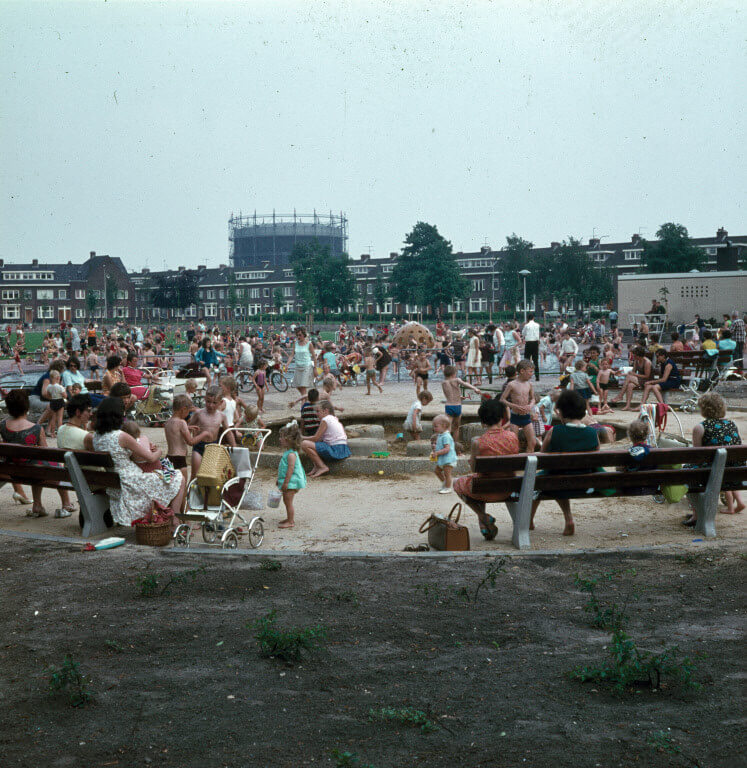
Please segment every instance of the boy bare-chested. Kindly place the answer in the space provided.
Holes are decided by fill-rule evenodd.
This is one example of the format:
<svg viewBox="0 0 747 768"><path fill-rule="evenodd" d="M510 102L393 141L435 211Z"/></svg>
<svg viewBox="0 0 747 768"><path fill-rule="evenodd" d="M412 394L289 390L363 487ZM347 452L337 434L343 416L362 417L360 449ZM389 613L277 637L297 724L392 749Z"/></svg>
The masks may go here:
<svg viewBox="0 0 747 768"><path fill-rule="evenodd" d="M532 422L531 410L536 401L531 380L534 370L533 362L523 359L517 366L517 378L509 383L505 388L500 399L511 412L510 423L516 433L523 431L527 442L527 452L533 452L536 444L536 438Z"/></svg>
<svg viewBox="0 0 747 768"><path fill-rule="evenodd" d="M205 397L205 407L195 412L190 419L189 426L196 426L199 432L205 432L206 436L204 440L196 442L193 447L191 466L193 477L197 474L205 447L209 443L217 442L221 433L229 427L225 413L217 409L222 399L222 392L220 387L212 386L207 389ZM228 445L235 446L234 432L229 432L226 439Z"/></svg>
<svg viewBox="0 0 747 768"><path fill-rule="evenodd" d="M462 407L461 386L480 394L481 390L469 383L457 377L457 368L451 364L444 367L444 374L445 378L442 384L442 390L446 399L445 406L445 414L451 418L451 423L450 430L455 443L458 441L458 437L462 411Z"/></svg>
<svg viewBox="0 0 747 768"><path fill-rule="evenodd" d="M188 479L186 457L188 447L204 440L210 436L207 431L197 432L198 426L188 427L186 420L192 408L191 400L185 395L179 395L174 398L173 407L173 416L164 424L164 430L167 442L167 456L175 468L181 470L186 482Z"/></svg>

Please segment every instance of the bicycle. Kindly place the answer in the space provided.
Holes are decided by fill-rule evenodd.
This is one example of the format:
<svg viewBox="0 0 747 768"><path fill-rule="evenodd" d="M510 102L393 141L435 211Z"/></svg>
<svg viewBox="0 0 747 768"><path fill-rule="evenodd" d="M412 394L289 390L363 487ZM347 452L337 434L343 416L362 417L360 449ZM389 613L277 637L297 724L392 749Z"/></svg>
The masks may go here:
<svg viewBox="0 0 747 768"><path fill-rule="evenodd" d="M269 372L267 377L268 381L276 391L282 393L288 390L290 382L284 372L278 369L274 369ZM255 389L255 385L253 377L253 372L249 370L242 370L236 376L236 380L239 391L243 393L250 393Z"/></svg>

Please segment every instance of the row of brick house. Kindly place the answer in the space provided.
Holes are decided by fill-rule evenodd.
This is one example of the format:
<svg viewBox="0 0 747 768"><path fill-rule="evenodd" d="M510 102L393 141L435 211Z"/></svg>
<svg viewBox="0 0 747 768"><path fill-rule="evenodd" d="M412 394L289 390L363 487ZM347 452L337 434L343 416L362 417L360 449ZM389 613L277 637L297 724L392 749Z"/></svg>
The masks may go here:
<svg viewBox="0 0 747 768"><path fill-rule="evenodd" d="M154 306L154 291L160 282L178 278L184 267L169 271L150 271L128 272L120 258L92 253L83 264L47 264L34 259L30 264L8 264L0 260L1 291L0 308L3 323L22 322L29 326L49 326L63 321L72 322L127 320L144 324L202 318L216 322L301 311L292 270L285 262L271 268L267 263L249 270L221 264L217 267L200 266L196 269L197 301L189 307L176 309ZM473 284L468 308L458 301L448 311L477 313L504 309L495 265L502 254L486 246L477 252L455 254L462 272ZM416 307L397 305L389 298L380 307L375 300L377 280L381 280L389 297L391 276L398 253L392 253L386 258L376 260L365 254L353 260L350 266L358 287L359 300L347 310L367 314L403 315L417 311ZM635 234L629 242L603 243L593 238L584 247L595 264L612 268L616 274L632 274L640 268L643 249L640 237ZM737 270L747 252L747 236L729 237L725 229L719 229L713 238L693 238L693 242L705 250L709 270ZM534 254L552 253L561 244L553 242L549 247L533 249ZM553 309L569 310L574 308L551 303Z"/></svg>

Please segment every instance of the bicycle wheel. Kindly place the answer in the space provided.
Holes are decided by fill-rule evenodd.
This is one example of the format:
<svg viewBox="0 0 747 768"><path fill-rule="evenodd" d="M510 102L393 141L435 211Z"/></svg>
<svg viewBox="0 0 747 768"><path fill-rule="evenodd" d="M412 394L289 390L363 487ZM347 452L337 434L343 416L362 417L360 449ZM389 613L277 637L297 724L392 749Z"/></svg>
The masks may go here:
<svg viewBox="0 0 747 768"><path fill-rule="evenodd" d="M245 371L238 374L237 379L237 385L240 392L249 393L254 390L255 385L252 377L248 371Z"/></svg>
<svg viewBox="0 0 747 768"><path fill-rule="evenodd" d="M276 371L271 374L270 381L273 387L279 392L285 392L288 388L288 380L280 371Z"/></svg>

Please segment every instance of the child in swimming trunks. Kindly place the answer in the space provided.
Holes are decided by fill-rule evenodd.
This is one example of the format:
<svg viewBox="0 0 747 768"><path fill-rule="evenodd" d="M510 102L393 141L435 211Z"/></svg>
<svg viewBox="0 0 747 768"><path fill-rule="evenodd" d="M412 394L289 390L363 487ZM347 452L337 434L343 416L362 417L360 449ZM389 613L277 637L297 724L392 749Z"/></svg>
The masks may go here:
<svg viewBox="0 0 747 768"><path fill-rule="evenodd" d="M600 359L600 368L597 377L597 385L600 401L599 414L613 413L613 409L609 405L607 400L608 396L608 391L612 383L612 360L608 357L604 357Z"/></svg>
<svg viewBox="0 0 747 768"><path fill-rule="evenodd" d="M445 412L451 419L450 431L455 442L458 440L459 430L461 420L462 408L461 386L473 391L480 395L482 390L461 379L457 375L457 368L453 365L446 365L444 368L444 374L445 378L442 384L442 389L446 399Z"/></svg>
<svg viewBox="0 0 747 768"><path fill-rule="evenodd" d="M206 430L196 434L194 426L191 430L187 424L187 419L193 406L190 398L186 395L177 395L173 401L173 416L165 423L164 428L167 444L167 457L171 462L174 468L182 472L186 483L188 479L188 474L186 456L188 447L204 440L210 436Z"/></svg>
<svg viewBox="0 0 747 768"><path fill-rule="evenodd" d="M425 349L420 349L413 367L412 374L416 387L416 395L423 390L428 390L428 379L430 371L430 366Z"/></svg>
<svg viewBox="0 0 747 768"><path fill-rule="evenodd" d="M364 362L367 390L366 394L371 395L371 384L373 383L378 389L380 393L383 393L383 389L377 380L377 372L375 366L376 361L371 346L366 346L364 350Z"/></svg>
<svg viewBox="0 0 747 768"><path fill-rule="evenodd" d="M536 401L532 384L530 382L534 372L534 364L528 360L521 360L517 366L517 378L506 385L499 400L510 410L510 418L511 430L517 434L523 432L526 439L528 453L533 452L537 441L532 423L531 411Z"/></svg>

